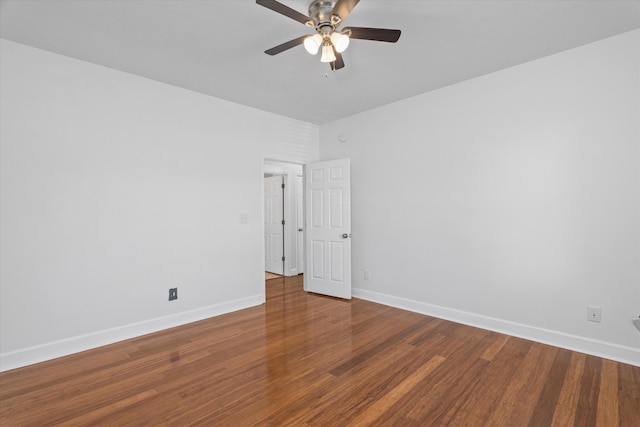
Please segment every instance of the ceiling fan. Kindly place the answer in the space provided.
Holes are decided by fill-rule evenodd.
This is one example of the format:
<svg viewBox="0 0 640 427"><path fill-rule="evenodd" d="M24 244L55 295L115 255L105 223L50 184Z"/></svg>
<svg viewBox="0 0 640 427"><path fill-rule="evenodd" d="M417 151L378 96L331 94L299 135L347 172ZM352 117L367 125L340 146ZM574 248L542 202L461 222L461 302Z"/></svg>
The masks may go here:
<svg viewBox="0 0 640 427"><path fill-rule="evenodd" d="M313 0L309 7L309 11L307 16L275 0L256 0L256 3L299 22L316 30L315 34L302 36L279 45L265 51L269 55L275 55L304 43L305 49L314 56L321 49L321 62L329 63L332 70L344 68L342 54L348 46L350 39L357 39L379 41L395 43L401 35L401 30L360 27L349 27L339 30L340 25L360 0Z"/></svg>

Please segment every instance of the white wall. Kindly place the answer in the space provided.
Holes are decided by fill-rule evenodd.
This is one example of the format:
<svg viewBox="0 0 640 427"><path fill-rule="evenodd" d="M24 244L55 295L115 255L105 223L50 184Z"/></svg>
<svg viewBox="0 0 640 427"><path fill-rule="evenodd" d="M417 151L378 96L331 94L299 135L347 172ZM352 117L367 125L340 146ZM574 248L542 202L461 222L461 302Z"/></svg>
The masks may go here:
<svg viewBox="0 0 640 427"><path fill-rule="evenodd" d="M635 31L438 90L321 126L320 131L320 159L352 158L353 247L354 295L640 365L640 334L630 322L640 311L640 31ZM602 323L586 322L587 305L602 307ZM370 281L362 279L365 268L371 271ZM341 132L349 139L345 144L338 141Z"/></svg>
<svg viewBox="0 0 640 427"><path fill-rule="evenodd" d="M1 117L0 284L0 368L4 370L264 302L264 278L262 254L262 174L264 157L301 163L318 158L318 127L77 60L2 40L0 68ZM168 302L168 288L178 286L178 301ZM239 224L239 214L249 214L249 224Z"/></svg>

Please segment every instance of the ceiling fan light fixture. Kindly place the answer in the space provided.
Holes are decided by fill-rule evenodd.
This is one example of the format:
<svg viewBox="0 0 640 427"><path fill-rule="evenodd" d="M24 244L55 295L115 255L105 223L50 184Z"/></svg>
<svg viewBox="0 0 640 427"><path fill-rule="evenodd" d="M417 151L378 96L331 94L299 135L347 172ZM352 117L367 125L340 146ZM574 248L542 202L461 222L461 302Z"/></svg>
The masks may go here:
<svg viewBox="0 0 640 427"><path fill-rule="evenodd" d="M319 34L315 34L313 35L308 37L304 39L304 46L308 53L312 54L313 55L317 54L318 51L323 41L322 36Z"/></svg>
<svg viewBox="0 0 640 427"><path fill-rule="evenodd" d="M332 62L336 61L336 57L333 50L333 45L332 47L331 43L327 42L328 43L324 43L322 47L322 51L321 62Z"/></svg>
<svg viewBox="0 0 640 427"><path fill-rule="evenodd" d="M394 43L398 41L401 34L401 30L386 29L382 28L354 27L338 28L360 0L311 0L308 10L308 16L276 0L256 0L257 4L305 25L315 29L315 33L305 34L269 49L265 50L265 54L273 56L300 45L304 43L305 49L311 54L315 56L322 47L321 62L329 63L332 71L345 68L342 52L347 49L351 38L355 39Z"/></svg>
<svg viewBox="0 0 640 427"><path fill-rule="evenodd" d="M337 52L340 53L344 52L347 48L349 44L350 39L347 35L337 31L336 31L331 34L331 40Z"/></svg>

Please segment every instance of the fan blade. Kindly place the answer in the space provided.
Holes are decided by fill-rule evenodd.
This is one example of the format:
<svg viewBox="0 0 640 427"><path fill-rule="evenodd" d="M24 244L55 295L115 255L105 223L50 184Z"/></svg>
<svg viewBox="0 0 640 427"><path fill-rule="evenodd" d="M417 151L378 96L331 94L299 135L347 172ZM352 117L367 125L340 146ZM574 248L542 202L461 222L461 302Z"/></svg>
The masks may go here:
<svg viewBox="0 0 640 427"><path fill-rule="evenodd" d="M332 46L334 54L336 58L336 60L331 62L330 63L331 70L334 71L344 68L345 64L344 63L343 58L341 53L337 52L334 46Z"/></svg>
<svg viewBox="0 0 640 427"><path fill-rule="evenodd" d="M311 20L309 17L287 6L274 0L256 0L256 3L299 22L303 24Z"/></svg>
<svg viewBox="0 0 640 427"><path fill-rule="evenodd" d="M351 35L349 37L352 39L358 39L378 41L389 42L393 43L397 42L401 34L401 30L389 29L372 28L358 27L348 27L343 29L343 32L349 30L351 31Z"/></svg>
<svg viewBox="0 0 640 427"><path fill-rule="evenodd" d="M341 20L344 20L350 13L360 0L338 0L330 14L339 16Z"/></svg>
<svg viewBox="0 0 640 427"><path fill-rule="evenodd" d="M265 53L272 56L294 47L304 43L305 38L309 35L305 35L289 41L274 47L265 51Z"/></svg>

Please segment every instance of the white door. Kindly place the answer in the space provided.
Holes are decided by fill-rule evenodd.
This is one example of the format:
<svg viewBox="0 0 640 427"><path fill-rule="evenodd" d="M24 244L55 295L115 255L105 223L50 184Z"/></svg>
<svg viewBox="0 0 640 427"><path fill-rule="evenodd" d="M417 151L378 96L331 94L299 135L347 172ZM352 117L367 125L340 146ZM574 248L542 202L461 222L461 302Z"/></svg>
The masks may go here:
<svg viewBox="0 0 640 427"><path fill-rule="evenodd" d="M351 237L350 200L350 159L342 159L309 164L305 166L306 230L306 267L304 277L304 290L311 292L348 299L351 299Z"/></svg>
<svg viewBox="0 0 640 427"><path fill-rule="evenodd" d="M277 274L283 275L283 254L284 250L283 235L283 187L283 176L264 177L264 207L265 211L264 216L264 227L265 233L264 237L265 251L265 270Z"/></svg>
<svg viewBox="0 0 640 427"><path fill-rule="evenodd" d="M297 264L297 273L301 275L304 271L304 204L303 181L303 175L296 175L296 188L297 210Z"/></svg>

